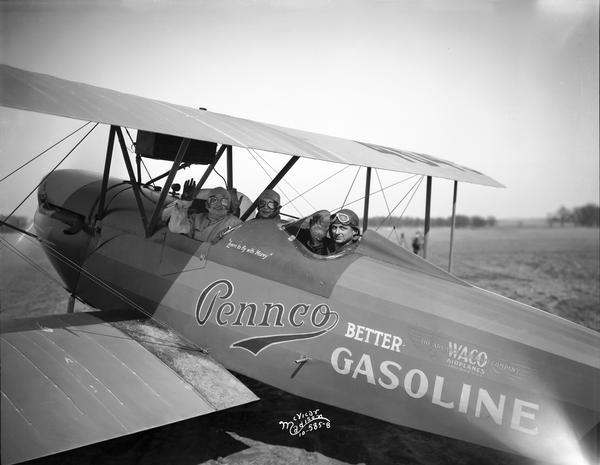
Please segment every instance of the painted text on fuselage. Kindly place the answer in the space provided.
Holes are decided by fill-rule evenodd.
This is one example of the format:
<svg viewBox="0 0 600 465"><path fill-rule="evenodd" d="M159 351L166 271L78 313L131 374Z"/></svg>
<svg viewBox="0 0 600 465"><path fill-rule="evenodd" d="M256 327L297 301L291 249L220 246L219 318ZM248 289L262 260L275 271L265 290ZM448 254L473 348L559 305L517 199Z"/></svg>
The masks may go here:
<svg viewBox="0 0 600 465"><path fill-rule="evenodd" d="M202 292L198 299L195 312L196 320L199 325L203 326L210 321L220 326L226 326L250 328L285 328L294 332L290 333L280 333L257 336L248 338L232 343L231 347L246 349L255 355L270 345L302 339L307 339L317 337L333 329L339 320L339 315L324 303L313 304L305 303L296 303L288 309L283 303L275 302L263 302L259 304L252 302L233 301L234 287L233 283L226 279L220 279L207 286Z"/></svg>
<svg viewBox="0 0 600 465"><path fill-rule="evenodd" d="M391 360L384 360L379 365L374 367L371 356L365 353L358 357L354 357L351 351L344 347L338 347L332 352L331 361L332 368L339 374L350 376L354 379L362 379L368 383L390 390L401 389L409 397L415 399L430 399L431 403L442 408L453 410L479 418L490 418L496 425L508 425L512 429L528 435L537 435L539 431L536 422L536 414L540 408L539 404L517 398L511 399L507 394L499 394L495 400L488 390L481 387L477 388L469 384L463 383L459 390L448 388L445 377L438 375L428 375L423 370L416 368L405 370L401 364Z"/></svg>

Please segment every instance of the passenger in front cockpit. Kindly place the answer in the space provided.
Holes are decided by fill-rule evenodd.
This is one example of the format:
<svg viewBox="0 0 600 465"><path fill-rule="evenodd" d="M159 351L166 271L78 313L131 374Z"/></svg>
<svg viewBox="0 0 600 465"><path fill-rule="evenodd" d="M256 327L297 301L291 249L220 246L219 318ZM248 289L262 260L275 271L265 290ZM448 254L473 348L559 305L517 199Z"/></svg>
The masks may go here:
<svg viewBox="0 0 600 465"><path fill-rule="evenodd" d="M241 220L230 212L231 206L231 195L226 189L219 187L210 190L206 202L206 212L188 214L189 202L187 192L195 190L186 182L181 201L177 201L165 208L162 214L163 221L168 221L168 226L170 231L184 234L201 241L217 242L223 235L236 226L242 224Z"/></svg>
<svg viewBox="0 0 600 465"><path fill-rule="evenodd" d="M327 210L321 210L314 213L310 219L308 230L302 230L298 237L299 240L312 252L319 255L329 255L331 250L333 250L333 242L327 234L330 226L330 212Z"/></svg>
<svg viewBox="0 0 600 465"><path fill-rule="evenodd" d="M281 208L280 199L280 195L275 191L271 189L265 189L260 195L258 199L257 207L258 207L255 219L274 219L279 220L280 218L279 212Z"/></svg>
<svg viewBox="0 0 600 465"><path fill-rule="evenodd" d="M211 190L206 201L207 212L203 213L197 213L190 215L191 227L190 236L197 240L204 241L216 242L229 230L241 224L241 220L230 212L231 204L231 196L228 190L218 187Z"/></svg>

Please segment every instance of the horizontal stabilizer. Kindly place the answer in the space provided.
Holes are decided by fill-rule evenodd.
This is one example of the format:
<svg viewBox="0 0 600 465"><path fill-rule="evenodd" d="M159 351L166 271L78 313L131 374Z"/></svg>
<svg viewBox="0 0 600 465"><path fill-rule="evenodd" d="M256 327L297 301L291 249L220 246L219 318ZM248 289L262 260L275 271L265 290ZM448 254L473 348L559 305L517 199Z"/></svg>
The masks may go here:
<svg viewBox="0 0 600 465"><path fill-rule="evenodd" d="M40 457L254 401L258 398L223 367L207 356L203 350L150 320L139 318L140 314L132 312L86 312L3 322L1 334L1 463L10 464Z"/></svg>

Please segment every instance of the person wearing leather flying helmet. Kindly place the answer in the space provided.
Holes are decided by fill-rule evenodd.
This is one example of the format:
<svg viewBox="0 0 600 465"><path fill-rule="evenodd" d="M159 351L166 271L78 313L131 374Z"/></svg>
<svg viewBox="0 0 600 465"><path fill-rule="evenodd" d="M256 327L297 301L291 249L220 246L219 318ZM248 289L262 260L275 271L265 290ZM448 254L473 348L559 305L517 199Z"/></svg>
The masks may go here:
<svg viewBox="0 0 600 465"><path fill-rule="evenodd" d="M209 191L206 206L207 212L188 214L188 209L195 190L195 182L191 180L185 183L181 205L178 209L170 206L163 211L162 217L163 221L168 221L168 226L171 231L185 234L199 241L217 242L222 236L237 225L242 224L241 220L230 212L231 206L231 196L228 190L221 187L217 187Z"/></svg>
<svg viewBox="0 0 600 465"><path fill-rule="evenodd" d="M229 230L238 225L242 224L241 220L230 212L231 204L231 193L222 187L217 187L209 191L206 203L207 212L201 213L197 213L190 215L191 227L190 236L197 240L204 241L216 242Z"/></svg>
<svg viewBox="0 0 600 465"><path fill-rule="evenodd" d="M275 191L271 189L265 189L260 195L258 199L256 219L274 219L279 220L280 218L279 212L281 208L280 201L280 195Z"/></svg>
<svg viewBox="0 0 600 465"><path fill-rule="evenodd" d="M355 212L349 209L343 209L330 216L329 234L333 242L333 246L330 250L330 254L349 253L353 251L356 247L360 238L359 219Z"/></svg>

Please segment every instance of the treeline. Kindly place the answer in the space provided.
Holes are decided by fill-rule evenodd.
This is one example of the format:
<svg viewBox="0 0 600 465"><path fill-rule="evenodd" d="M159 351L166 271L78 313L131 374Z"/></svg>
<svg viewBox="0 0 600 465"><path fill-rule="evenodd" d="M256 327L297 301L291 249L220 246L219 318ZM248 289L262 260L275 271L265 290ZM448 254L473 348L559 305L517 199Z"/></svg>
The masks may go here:
<svg viewBox="0 0 600 465"><path fill-rule="evenodd" d="M599 227L600 225L600 205L590 203L582 206L569 209L562 205L556 212L547 214L547 223L551 227L558 223L562 228L567 224L573 224L578 226Z"/></svg>
<svg viewBox="0 0 600 465"><path fill-rule="evenodd" d="M29 219L24 216L17 216L13 215L5 222L7 223L21 229L26 229L29 225ZM6 215L0 214L0 232L4 233L9 232L15 232L15 230L2 223L5 221Z"/></svg>
<svg viewBox="0 0 600 465"><path fill-rule="evenodd" d="M424 225L424 219L416 217L391 217L377 216L369 219L369 223L375 227L384 226L407 227L420 227ZM476 216L456 215L455 220L455 227L460 228L473 227L471 228L494 227L497 223L497 219L493 216L484 217L475 215ZM438 227L451 226L452 217L435 217L430 220L431 227Z"/></svg>

